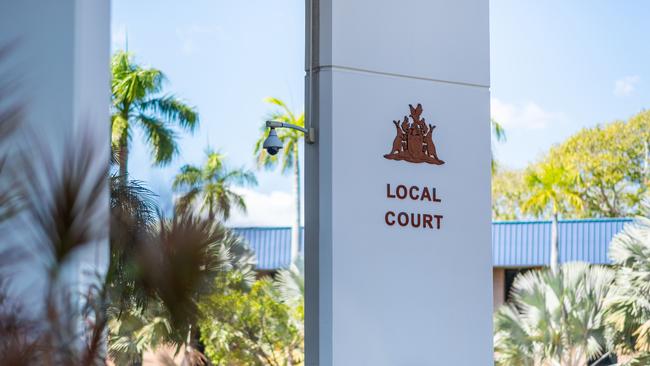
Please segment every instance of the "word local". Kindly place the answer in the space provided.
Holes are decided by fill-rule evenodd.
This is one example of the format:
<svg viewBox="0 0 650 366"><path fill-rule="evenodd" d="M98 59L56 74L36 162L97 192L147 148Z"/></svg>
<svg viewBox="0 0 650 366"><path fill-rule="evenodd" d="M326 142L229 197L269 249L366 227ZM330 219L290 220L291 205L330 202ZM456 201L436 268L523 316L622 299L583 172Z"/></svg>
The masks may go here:
<svg viewBox="0 0 650 366"><path fill-rule="evenodd" d="M410 226L418 228L440 229L443 216L424 213L412 213L388 211L385 215L385 221L388 226L398 225L403 227ZM437 196L435 188L421 187L415 186L407 187L403 185L398 185L393 191L391 184L387 184L387 199L401 199L399 200L409 199L415 201L428 201L433 203L442 202Z"/></svg>

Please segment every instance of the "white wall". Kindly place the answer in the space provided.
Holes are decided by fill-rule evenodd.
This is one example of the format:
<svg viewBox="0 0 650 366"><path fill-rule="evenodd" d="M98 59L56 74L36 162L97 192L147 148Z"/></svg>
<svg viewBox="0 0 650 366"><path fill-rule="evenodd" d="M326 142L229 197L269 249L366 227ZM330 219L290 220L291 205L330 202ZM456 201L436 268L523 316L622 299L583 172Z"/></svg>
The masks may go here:
<svg viewBox="0 0 650 366"><path fill-rule="evenodd" d="M311 97L318 103L311 105L312 121L318 129L318 144L306 147L306 301L307 365L492 365L492 299L490 227L490 149L488 1L481 0L444 1L440 0L376 1L321 0L316 6L311 40L314 51ZM444 165L416 164L385 159L383 155L389 153L396 133L392 121L409 114L409 104L423 103L425 121L437 126L433 135L438 154ZM440 230L387 226L383 218L387 210L444 215ZM388 199L386 184L435 188L441 203Z"/></svg>

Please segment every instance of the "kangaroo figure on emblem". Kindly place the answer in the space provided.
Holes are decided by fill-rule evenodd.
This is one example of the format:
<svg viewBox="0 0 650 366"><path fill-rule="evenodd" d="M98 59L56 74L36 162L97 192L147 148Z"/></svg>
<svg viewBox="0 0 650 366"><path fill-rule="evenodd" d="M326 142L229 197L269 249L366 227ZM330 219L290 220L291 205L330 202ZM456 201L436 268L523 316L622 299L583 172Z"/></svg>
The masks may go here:
<svg viewBox="0 0 650 366"><path fill-rule="evenodd" d="M400 127L399 121L393 121L396 129L396 135L393 141L392 148L389 154L384 155L385 158L391 160L402 160L413 163L427 163L437 165L441 165L445 163L438 158L435 145L433 141L432 134L435 126L426 123L425 119L421 117L423 110L421 103L415 107L409 105L412 123L409 123L409 118L405 115Z"/></svg>
<svg viewBox="0 0 650 366"><path fill-rule="evenodd" d="M397 133L392 146L391 154L397 153L401 153L403 151L405 142L405 134L399 124L399 121L392 121L395 125Z"/></svg>

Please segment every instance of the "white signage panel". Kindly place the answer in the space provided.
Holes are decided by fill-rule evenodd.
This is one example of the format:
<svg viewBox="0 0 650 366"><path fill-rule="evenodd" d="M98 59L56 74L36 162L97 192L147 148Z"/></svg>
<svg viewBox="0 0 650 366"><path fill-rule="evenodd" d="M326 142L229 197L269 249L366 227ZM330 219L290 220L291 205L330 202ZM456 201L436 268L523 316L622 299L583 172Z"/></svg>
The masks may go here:
<svg viewBox="0 0 650 366"><path fill-rule="evenodd" d="M331 74L333 87L331 200L331 262L332 340L333 364L412 365L480 365L491 358L491 320L490 171L489 104L488 89L418 80L376 76L358 72L336 71ZM409 105L422 105L422 117L431 133L440 165L388 159L383 155L391 154L397 129L393 121L408 121L408 134L414 134ZM408 148L423 148L421 143Z"/></svg>

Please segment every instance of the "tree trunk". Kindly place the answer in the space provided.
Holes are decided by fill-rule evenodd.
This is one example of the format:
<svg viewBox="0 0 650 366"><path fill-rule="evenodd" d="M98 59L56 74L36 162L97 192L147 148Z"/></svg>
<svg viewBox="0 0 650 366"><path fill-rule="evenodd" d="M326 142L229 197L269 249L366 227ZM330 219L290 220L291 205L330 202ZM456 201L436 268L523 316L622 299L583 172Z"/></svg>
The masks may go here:
<svg viewBox="0 0 650 366"><path fill-rule="evenodd" d="M293 264L298 255L300 239L301 206L300 172L298 144L296 144L294 149L293 172L293 188L295 215L292 227L291 252L291 264Z"/></svg>
<svg viewBox="0 0 650 366"><path fill-rule="evenodd" d="M119 176L123 183L126 183L127 179L128 171L128 159L129 127L128 127L130 103L125 103L122 110L119 113L120 117L127 125L126 129L122 131L123 133L119 138L118 142L119 144L117 154L117 161L119 168Z"/></svg>
<svg viewBox="0 0 650 366"><path fill-rule="evenodd" d="M126 181L128 172L128 146L126 141L120 142L117 159L118 160L119 172L120 178L124 181Z"/></svg>
<svg viewBox="0 0 650 366"><path fill-rule="evenodd" d="M553 213L552 226L551 238L550 259L550 266L553 273L557 273L559 261L559 251L558 228L558 213Z"/></svg>

